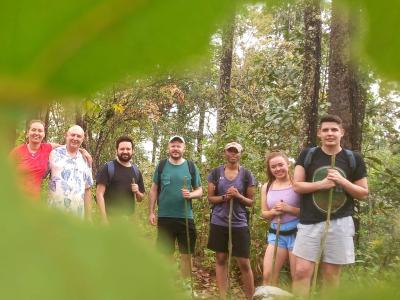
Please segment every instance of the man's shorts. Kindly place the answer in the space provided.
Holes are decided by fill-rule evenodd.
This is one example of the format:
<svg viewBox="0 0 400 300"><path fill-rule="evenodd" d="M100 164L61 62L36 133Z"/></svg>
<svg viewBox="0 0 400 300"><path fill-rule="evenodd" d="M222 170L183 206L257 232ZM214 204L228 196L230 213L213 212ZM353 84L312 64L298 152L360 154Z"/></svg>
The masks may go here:
<svg viewBox="0 0 400 300"><path fill-rule="evenodd" d="M250 233L248 227L232 227L232 256L237 257L249 258L250 250ZM217 252L228 253L228 249L229 231L228 227L212 224L210 224L210 231L207 248L213 251Z"/></svg>
<svg viewBox="0 0 400 300"><path fill-rule="evenodd" d="M162 252L168 255L172 255L175 250L175 241L179 242L178 243L179 250L181 254L188 254L187 236L186 231L186 222L184 218L179 218L159 217L157 225L158 230L157 243L157 247L161 249ZM189 227L189 231L190 253L193 254L194 252L196 240L196 230L195 225L193 219L188 219Z"/></svg>
<svg viewBox="0 0 400 300"><path fill-rule="evenodd" d="M331 220L328 233L325 244L324 250L322 256L322 262L341 265L354 263L355 259L353 237L355 232L353 220L351 216L341 218L332 220ZM298 231L293 251L295 255L309 261L316 262L318 258L321 240L325 226L325 222L321 222L314 224L298 224Z"/></svg>
<svg viewBox="0 0 400 300"><path fill-rule="evenodd" d="M279 234L278 244L278 247L287 249L292 252L294 245L294 244L296 237L296 233L288 235ZM295 218L295 220L285 223L281 224L280 228L280 232L287 231L294 229L298 224L299 220ZM275 245L276 238L276 234L272 233L268 233L267 236L267 243L273 245ZM277 224L272 222L271 227L271 228L276 230L277 226Z"/></svg>

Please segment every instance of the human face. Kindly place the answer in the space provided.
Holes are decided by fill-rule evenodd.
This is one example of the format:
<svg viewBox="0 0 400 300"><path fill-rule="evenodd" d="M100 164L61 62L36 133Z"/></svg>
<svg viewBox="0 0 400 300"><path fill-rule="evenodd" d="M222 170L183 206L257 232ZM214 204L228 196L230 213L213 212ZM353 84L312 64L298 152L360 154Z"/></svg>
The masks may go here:
<svg viewBox="0 0 400 300"><path fill-rule="evenodd" d="M237 149L232 147L225 150L225 157L227 162L232 164L237 163L240 159L240 154Z"/></svg>
<svg viewBox="0 0 400 300"><path fill-rule="evenodd" d="M123 162L127 162L131 160L133 153L132 145L130 142L126 141L123 141L119 143L117 151L117 156L119 160Z"/></svg>
<svg viewBox="0 0 400 300"><path fill-rule="evenodd" d="M277 179L286 179L288 176L288 164L285 158L281 156L277 156L269 160L269 168L272 175Z"/></svg>
<svg viewBox="0 0 400 300"><path fill-rule="evenodd" d="M168 153L171 159L176 160L182 159L185 148L185 144L177 140L174 141L170 142L168 145Z"/></svg>
<svg viewBox="0 0 400 300"><path fill-rule="evenodd" d="M322 146L329 147L335 147L340 146L340 141L344 134L344 130L343 129L340 125L335 122L323 122L318 130L317 135L320 139L321 140Z"/></svg>
<svg viewBox="0 0 400 300"><path fill-rule="evenodd" d="M42 142L45 136L45 132L43 124L42 124L38 122L33 122L35 123L32 123L28 131L27 138L28 136L28 141L31 145L31 143L38 144Z"/></svg>
<svg viewBox="0 0 400 300"><path fill-rule="evenodd" d="M67 131L66 136L66 145L68 149L73 151L77 151L81 145L84 139L84 133L81 127L72 127Z"/></svg>

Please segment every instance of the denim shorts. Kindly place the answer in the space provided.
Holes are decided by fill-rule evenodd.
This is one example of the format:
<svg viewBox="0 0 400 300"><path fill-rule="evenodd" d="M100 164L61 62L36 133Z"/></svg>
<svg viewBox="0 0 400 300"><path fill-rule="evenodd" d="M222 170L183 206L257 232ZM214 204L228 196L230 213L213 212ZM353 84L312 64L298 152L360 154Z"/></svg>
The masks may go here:
<svg viewBox="0 0 400 300"><path fill-rule="evenodd" d="M293 234L289 235L279 235L278 242L278 247L287 249L291 252L293 250L296 234ZM300 219L296 219L286 223L282 223L280 227L280 231L286 231L291 230L297 227L299 220ZM268 233L267 238L267 243L273 245L275 245L276 238L276 234L272 233ZM276 229L277 227L277 223L271 223L271 227L272 229Z"/></svg>

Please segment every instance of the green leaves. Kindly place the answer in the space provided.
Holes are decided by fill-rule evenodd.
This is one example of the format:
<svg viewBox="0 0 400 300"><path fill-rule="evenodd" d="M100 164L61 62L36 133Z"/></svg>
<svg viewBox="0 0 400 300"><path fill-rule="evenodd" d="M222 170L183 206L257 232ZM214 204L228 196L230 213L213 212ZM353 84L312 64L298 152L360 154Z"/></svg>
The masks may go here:
<svg viewBox="0 0 400 300"><path fill-rule="evenodd" d="M400 27L400 20L398 16L400 9L400 2L388 0L379 1L371 0L356 1L344 0L350 5L352 5L359 10L361 7L361 24L362 28L361 32L362 36L361 40L362 44L361 48L368 58L378 70L381 74L390 79L395 80L400 80L400 56L398 55L400 51L400 40L398 37L398 30Z"/></svg>
<svg viewBox="0 0 400 300"><path fill-rule="evenodd" d="M2 186L0 193L2 208L0 212L0 226L2 230L0 241L0 251L1 261L0 276L1 298L8 299L184 299L174 289L173 275L176 270L168 268L165 260L156 254L157 249L147 240L142 239L139 232L135 230L137 224L133 222L120 223L110 227L94 227L55 211L49 212L39 203L26 202L21 198L9 173L1 172L0 179ZM2 160L0 166L3 170L6 166Z"/></svg>
<svg viewBox="0 0 400 300"><path fill-rule="evenodd" d="M0 100L24 102L50 100L56 96L65 95L73 96L87 93L103 87L109 83L129 75L138 76L177 67L202 54L207 48L211 34L216 30L218 24L233 4L227 0L218 1L206 0L185 1L143 0L132 1L124 0L87 0L59 2L45 0L39 1L16 1L4 0L2 4L2 11L0 17L0 43L2 47L0 51Z"/></svg>

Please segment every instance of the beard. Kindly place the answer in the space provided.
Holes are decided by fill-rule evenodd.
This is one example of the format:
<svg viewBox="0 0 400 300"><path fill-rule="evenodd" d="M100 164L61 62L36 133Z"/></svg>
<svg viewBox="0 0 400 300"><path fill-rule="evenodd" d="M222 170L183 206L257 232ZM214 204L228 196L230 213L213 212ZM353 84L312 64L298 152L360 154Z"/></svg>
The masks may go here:
<svg viewBox="0 0 400 300"><path fill-rule="evenodd" d="M179 152L171 152L173 153L169 153L169 156L174 159L178 159L182 158L183 154Z"/></svg>
<svg viewBox="0 0 400 300"><path fill-rule="evenodd" d="M118 154L117 156L120 161L123 162L129 162L131 160L132 156L133 155L127 154Z"/></svg>

